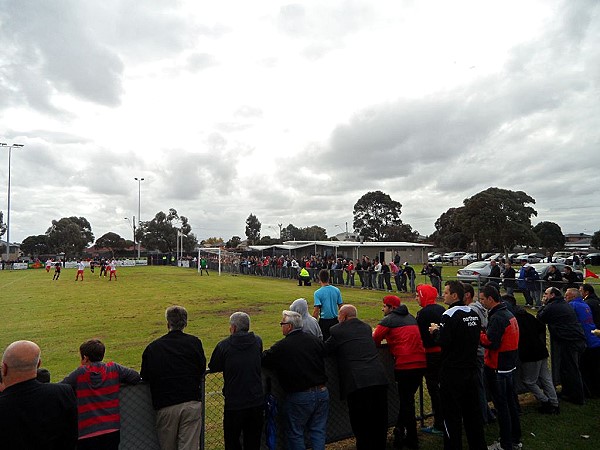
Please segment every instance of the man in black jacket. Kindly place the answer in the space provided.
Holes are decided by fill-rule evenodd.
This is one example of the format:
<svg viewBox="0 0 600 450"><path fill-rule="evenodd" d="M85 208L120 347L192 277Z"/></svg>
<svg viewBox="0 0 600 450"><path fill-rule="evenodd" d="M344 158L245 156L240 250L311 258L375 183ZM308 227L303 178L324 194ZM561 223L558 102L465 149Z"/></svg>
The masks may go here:
<svg viewBox="0 0 600 450"><path fill-rule="evenodd" d="M429 329L437 343L441 346L440 395L445 427L444 432L444 449L462 449L462 428L463 422L470 450L486 449L483 425L483 419L480 412L477 385L477 349L479 344L481 327L479 315L463 303L464 288L461 282L454 280L446 282L444 292L444 303L450 307L442 316L442 325L432 324Z"/></svg>
<svg viewBox="0 0 600 450"><path fill-rule="evenodd" d="M225 398L224 413L224 437L226 450L235 450L239 449L256 450L260 448L261 435L263 423L264 399L261 370L262 341L260 337L249 331L250 327L250 317L245 312L235 312L230 316L229 325L230 336L218 343L213 352L208 366L212 372L223 372L224 380L223 394ZM240 442L240 437L243 433L243 446Z"/></svg>
<svg viewBox="0 0 600 450"><path fill-rule="evenodd" d="M600 329L600 300L596 294L594 288L591 284L585 283L579 288L582 297L585 302L590 308L592 313L593 319L596 329Z"/></svg>
<svg viewBox="0 0 600 450"><path fill-rule="evenodd" d="M357 318L357 309L352 305L343 305L338 314L339 324L334 326L330 329L331 337L325 342L326 352L334 354L337 360L341 392L342 397L347 399L351 427L355 436L357 450L385 450L387 437L387 390L388 380L374 341L372 337L372 330L370 326Z"/></svg>
<svg viewBox="0 0 600 450"><path fill-rule="evenodd" d="M166 309L165 315L167 323L168 333L148 345L142 355L141 375L143 380L150 384L153 405L156 412L157 435L161 449L168 450L182 448L198 448L200 444L201 420L201 392L200 388L206 367L206 361L201 340L195 336L184 333L183 329L187 326L187 310L180 306L172 306Z"/></svg>
<svg viewBox="0 0 600 450"><path fill-rule="evenodd" d="M325 450L326 428L329 409L329 392L325 384L327 380L324 361L325 349L323 341L311 334L302 332L302 316L296 312L284 310L281 325L284 338L277 342L269 349L263 352L262 363L264 367L275 371L280 384L286 395L283 412L285 416L287 447L291 449L304 448L304 431L309 433L312 446L314 450Z"/></svg>
<svg viewBox="0 0 600 450"><path fill-rule="evenodd" d="M0 448L8 450L37 449L52 450L72 450L76 448L78 436L77 405L73 389L69 385L42 383L36 380L37 370L41 363L39 346L30 341L16 341L9 345L3 354L1 371L4 390L0 394Z"/></svg>
<svg viewBox="0 0 600 450"><path fill-rule="evenodd" d="M583 383L579 367L579 362L582 354L586 347L586 340L584 332L574 310L564 299L560 290L554 287L545 289L543 300L544 305L537 314L537 318L542 322L547 324L550 332L551 339L553 376L556 374L555 368L557 367L562 387L562 399L577 404L584 404L584 392Z"/></svg>
<svg viewBox="0 0 600 450"><path fill-rule="evenodd" d="M549 354L546 345L546 326L535 317L520 306L516 305L515 297L505 294L501 299L506 302L513 313L519 326L519 342L518 346L520 363L520 377L523 384L541 404L538 411L543 414L559 414L559 404L552 378L548 365Z"/></svg>

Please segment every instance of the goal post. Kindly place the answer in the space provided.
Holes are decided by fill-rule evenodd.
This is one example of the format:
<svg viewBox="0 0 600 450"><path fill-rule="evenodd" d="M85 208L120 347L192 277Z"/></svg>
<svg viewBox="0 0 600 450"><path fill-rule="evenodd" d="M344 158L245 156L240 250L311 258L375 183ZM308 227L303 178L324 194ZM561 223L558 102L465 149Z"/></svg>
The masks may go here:
<svg viewBox="0 0 600 450"><path fill-rule="evenodd" d="M198 248L198 261L197 265L198 273L201 273L201 260L204 254L207 260L207 266L210 265L212 270L218 269L218 275L220 276L223 271L234 273L239 269L239 254L234 252L230 252L218 247L212 248Z"/></svg>

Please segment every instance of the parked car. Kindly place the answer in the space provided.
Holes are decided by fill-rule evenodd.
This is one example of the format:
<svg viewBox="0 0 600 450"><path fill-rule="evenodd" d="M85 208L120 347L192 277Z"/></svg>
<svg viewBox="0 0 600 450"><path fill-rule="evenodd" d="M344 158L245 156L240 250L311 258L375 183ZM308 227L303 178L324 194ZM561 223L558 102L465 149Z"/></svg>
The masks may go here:
<svg viewBox="0 0 600 450"><path fill-rule="evenodd" d="M428 257L428 262L442 262L442 255L440 254L434 254Z"/></svg>
<svg viewBox="0 0 600 450"><path fill-rule="evenodd" d="M477 254L475 253L470 253L466 254L459 259L460 262L464 264L468 264L473 262L478 261Z"/></svg>
<svg viewBox="0 0 600 450"><path fill-rule="evenodd" d="M483 260L488 261L494 260L499 261L505 256L501 253L495 253L487 257Z"/></svg>
<svg viewBox="0 0 600 450"><path fill-rule="evenodd" d="M441 259L445 262L452 262L456 261L466 254L466 252L465 252L455 251L457 252L453 252L445 253Z"/></svg>
<svg viewBox="0 0 600 450"><path fill-rule="evenodd" d="M477 282L483 283L487 282L487 277L489 276L491 269L491 265L489 261L477 261L468 265L462 269L458 270L457 275L458 280L462 282L466 282L470 283Z"/></svg>
<svg viewBox="0 0 600 450"><path fill-rule="evenodd" d="M572 256L572 252L562 251L558 251L560 252L555 252L552 256L552 261L558 263L565 263L567 258L571 257Z"/></svg>

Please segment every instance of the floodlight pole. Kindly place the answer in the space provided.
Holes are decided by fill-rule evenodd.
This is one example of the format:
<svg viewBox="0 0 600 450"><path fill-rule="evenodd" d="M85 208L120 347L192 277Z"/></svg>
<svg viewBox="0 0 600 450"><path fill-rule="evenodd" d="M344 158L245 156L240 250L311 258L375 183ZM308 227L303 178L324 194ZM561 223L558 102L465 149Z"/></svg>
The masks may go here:
<svg viewBox="0 0 600 450"><path fill-rule="evenodd" d="M9 261L10 259L10 208L11 186L11 154L13 148L21 148L25 146L22 144L14 144L0 143L1 147L8 147L8 175L7 208L7 212L6 245L6 260Z"/></svg>
<svg viewBox="0 0 600 450"><path fill-rule="evenodd" d="M141 176L140 178L136 177L133 178L138 182L138 228L140 227L141 221L141 182L145 180ZM142 240L138 241L138 247L137 258L140 259L141 247L141 241ZM134 228L134 232L135 234L135 230ZM135 240L134 238L134 242L135 244Z"/></svg>

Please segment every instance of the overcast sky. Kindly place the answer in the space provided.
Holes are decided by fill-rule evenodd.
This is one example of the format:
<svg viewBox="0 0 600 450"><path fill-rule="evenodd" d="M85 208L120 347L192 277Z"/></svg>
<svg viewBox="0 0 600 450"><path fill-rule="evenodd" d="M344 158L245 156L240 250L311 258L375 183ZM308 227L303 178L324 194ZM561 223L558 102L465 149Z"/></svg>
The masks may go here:
<svg viewBox="0 0 600 450"><path fill-rule="evenodd" d="M25 144L25 148L12 151L10 241L44 233L55 218L81 215L89 220L96 238L111 230L131 239L131 230L125 218L138 214L138 185L133 177L145 177L141 185L141 219L146 220L172 207L188 218L197 238L244 236L245 220L251 212L262 222L262 235L278 236L278 223L300 227L320 225L333 235L352 225L353 204L367 191L382 190L403 205L401 219L426 236L434 231L434 222L447 208L461 206L464 199L492 186L525 192L536 199L534 224L543 220L557 222L565 233L600 230L600 4L597 0L483 1L304 1L296 3L235 1L109 0L94 3L75 0L0 0L0 142ZM0 210L6 213L8 151L0 152Z"/></svg>

